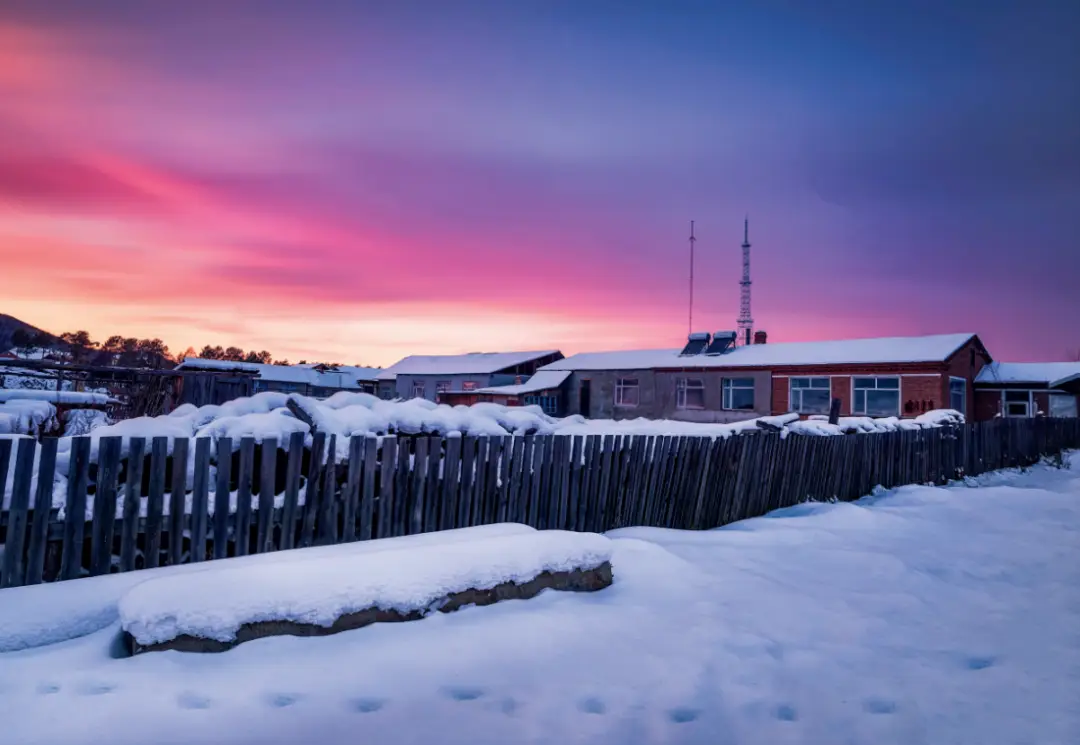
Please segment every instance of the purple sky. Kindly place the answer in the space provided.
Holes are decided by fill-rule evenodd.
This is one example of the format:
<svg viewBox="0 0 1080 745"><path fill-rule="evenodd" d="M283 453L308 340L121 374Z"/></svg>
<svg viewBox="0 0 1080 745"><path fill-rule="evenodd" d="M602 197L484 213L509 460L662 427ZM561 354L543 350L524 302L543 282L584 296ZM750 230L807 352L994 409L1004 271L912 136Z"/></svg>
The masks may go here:
<svg viewBox="0 0 1080 745"><path fill-rule="evenodd" d="M163 337L175 350L214 342L269 349L279 355L388 365L407 352L556 347L568 352L636 346L679 346L686 332L687 222L698 224L697 326L710 331L735 325L742 216L751 214L755 318L774 341L959 331L978 331L998 359L1063 359L1080 341L1080 7L1067 2L867 3L561 2L95 2L6 0L0 8L0 254L6 267L2 310L47 328Z"/></svg>

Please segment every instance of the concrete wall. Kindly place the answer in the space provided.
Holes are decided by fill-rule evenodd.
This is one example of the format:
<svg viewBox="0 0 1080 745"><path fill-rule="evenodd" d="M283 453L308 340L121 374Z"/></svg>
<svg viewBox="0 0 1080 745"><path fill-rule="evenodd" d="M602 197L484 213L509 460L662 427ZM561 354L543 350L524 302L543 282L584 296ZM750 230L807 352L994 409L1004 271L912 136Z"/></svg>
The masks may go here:
<svg viewBox="0 0 1080 745"><path fill-rule="evenodd" d="M396 379L395 396L407 399L414 398L414 383L424 385L424 398L435 402L436 394L436 385L440 382L450 382L450 391L462 391L465 382L474 382L476 389L493 385L506 384L502 379L509 378L509 382L513 382L513 376L504 376L488 374L453 375L417 375L399 374Z"/></svg>
<svg viewBox="0 0 1080 745"><path fill-rule="evenodd" d="M566 383L566 414L580 414L592 418L630 419L639 417L711 423L738 421L769 414L771 407L771 374L767 372L723 373L711 371L583 371L573 373ZM755 409L751 411L726 411L722 409L722 380L726 378L753 378L755 386ZM676 390L679 378L701 379L704 383L705 409L677 409ZM632 407L615 406L614 401L616 382L620 378L633 378L639 381L639 405ZM581 381L590 380L591 390L591 409L588 413L580 410Z"/></svg>

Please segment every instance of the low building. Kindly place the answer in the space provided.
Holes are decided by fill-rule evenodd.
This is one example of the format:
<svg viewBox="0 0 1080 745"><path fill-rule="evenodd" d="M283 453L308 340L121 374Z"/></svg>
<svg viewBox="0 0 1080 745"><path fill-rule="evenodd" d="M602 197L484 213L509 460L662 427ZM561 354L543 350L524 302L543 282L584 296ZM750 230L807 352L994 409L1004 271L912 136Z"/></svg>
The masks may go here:
<svg viewBox="0 0 1080 745"><path fill-rule="evenodd" d="M327 397L341 391L375 393L377 388L376 379L381 370L376 368L318 365L275 365L224 360L192 358L185 360L174 369L182 378L179 403L191 403L195 405L220 404L233 399L266 391L293 393L321 398Z"/></svg>
<svg viewBox="0 0 1080 745"><path fill-rule="evenodd" d="M549 416L563 416L566 406L564 384L571 374L569 371L552 370L540 370L522 383L481 388L471 392L445 392L439 395L439 402L454 405L471 405L475 403L488 402L511 406L538 406Z"/></svg>
<svg viewBox="0 0 1080 745"><path fill-rule="evenodd" d="M421 398L438 402L448 394L474 394L481 389L525 383L540 367L561 360L564 356L557 350L486 353L479 352L459 355L415 355L407 357L378 374L379 396L389 399L397 398L406 399Z"/></svg>
<svg viewBox="0 0 1080 745"><path fill-rule="evenodd" d="M981 420L993 418L999 415L1009 417L1024 417L1042 415L1054 417L1076 417L1078 413L1078 395L1080 391L1080 362L1025 363L993 362L982 369L975 381L975 418Z"/></svg>
<svg viewBox="0 0 1080 745"><path fill-rule="evenodd" d="M563 390L567 413L599 418L664 418L698 422L729 422L792 411L805 415L828 414L832 399L840 399L841 415L912 417L935 408L956 408L970 417L973 413L974 380L992 359L977 335L968 333L926 336L767 344L766 333L758 330L754 344L734 347L734 331L691 335L685 348L576 354L546 366L542 370L571 372Z"/></svg>

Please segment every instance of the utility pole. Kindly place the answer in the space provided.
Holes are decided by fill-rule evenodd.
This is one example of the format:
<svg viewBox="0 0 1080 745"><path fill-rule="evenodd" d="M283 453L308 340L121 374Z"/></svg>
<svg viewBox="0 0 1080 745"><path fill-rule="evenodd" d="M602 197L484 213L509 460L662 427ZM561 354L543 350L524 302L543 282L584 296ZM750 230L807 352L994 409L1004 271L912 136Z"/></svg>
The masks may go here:
<svg viewBox="0 0 1080 745"><path fill-rule="evenodd" d="M688 335L693 332L693 306L694 284L694 257L696 240L694 230L694 220L690 221L690 235L689 239L690 251L689 293L689 304Z"/></svg>

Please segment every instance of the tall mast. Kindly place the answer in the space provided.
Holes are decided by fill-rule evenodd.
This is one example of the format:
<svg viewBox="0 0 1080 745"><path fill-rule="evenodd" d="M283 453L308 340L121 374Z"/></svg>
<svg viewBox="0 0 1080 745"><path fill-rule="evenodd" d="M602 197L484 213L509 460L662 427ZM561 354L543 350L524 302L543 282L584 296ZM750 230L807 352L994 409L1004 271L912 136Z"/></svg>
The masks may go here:
<svg viewBox="0 0 1080 745"><path fill-rule="evenodd" d="M748 215L744 220L744 240L742 244L742 278L740 282L740 312L737 322L737 338L736 343L740 345L747 345L751 343L753 323L751 312L750 245L748 234Z"/></svg>
<svg viewBox="0 0 1080 745"><path fill-rule="evenodd" d="M689 294L688 334L693 333L693 305L694 283L694 254L696 240L694 232L694 221L690 221L690 236L689 240L690 250Z"/></svg>

